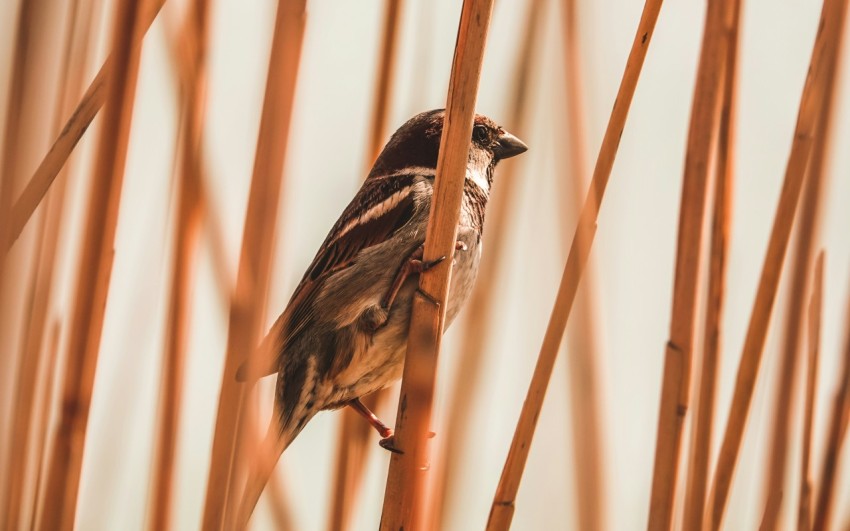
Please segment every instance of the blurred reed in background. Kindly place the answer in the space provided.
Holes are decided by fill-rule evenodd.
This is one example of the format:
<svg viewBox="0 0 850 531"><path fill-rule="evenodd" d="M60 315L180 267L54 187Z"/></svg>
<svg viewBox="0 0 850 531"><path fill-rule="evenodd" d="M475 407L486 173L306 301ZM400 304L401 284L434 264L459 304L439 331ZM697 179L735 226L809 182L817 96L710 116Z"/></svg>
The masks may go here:
<svg viewBox="0 0 850 531"><path fill-rule="evenodd" d="M459 124L470 120L475 99L503 109L501 123L529 141L534 158L501 165L488 214L482 269L467 309L441 349L440 337L412 343L401 391L411 409L397 436L415 450L392 458L379 452L369 426L348 410L326 415L337 431L311 425L322 445L292 446L268 486L251 527L352 529L367 528L486 528L713 529L760 525L762 529L850 529L846 439L850 417L850 293L834 279L850 277L850 234L846 210L850 164L834 146L847 144L846 0L823 0L820 19L795 46L807 60L807 74L780 88L796 95L785 148L767 154L785 169L780 192L740 172L741 145L764 124L742 122L742 80L747 80L748 33L772 21L746 18L746 0L707 0L702 26L677 27L675 35L702 34L687 80L667 87L690 100L690 123L672 124L663 107L648 110L657 126L677 132L682 174L666 172L679 184L678 235L654 260L663 296L637 301L643 311L669 320L665 346L652 332L659 349L612 356L606 337L632 337L634 330L612 326L611 309L636 293L612 288L612 274L644 274L611 248L650 253L655 233L636 243L614 239L604 226L628 221L630 213L605 203L631 169L616 165L620 147L631 153L659 132L629 125L631 106L641 107L641 82L658 74L655 46L669 46L662 0L647 0L639 17L628 18L629 34L608 43L622 63L606 64L587 48L593 2L541 0L514 3L470 0L454 5L408 0L372 0L347 22L356 38L332 36L335 1L272 0L251 7L217 0L24 0L3 6L5 20L0 193L0 525L3 529L174 528L232 529L248 456L256 451L273 402L268 381L249 389L233 375L277 314L310 254L399 121L427 107L445 106ZM612 388L612 361L639 368L627 378L656 386L631 406L650 412L634 438L656 435L642 465L624 462L626 420L615 413L629 390ZM372 56L374 64L322 74L315 98L348 94L351 114L319 120L300 86L316 77L318 49ZM749 231L734 217L736 189L767 187L773 225L763 241L733 242ZM453 190L462 182L467 136L458 125L447 130L437 183ZM533 449L556 431L543 400L568 422L569 444L545 447L547 470L525 470ZM221 31L222 20L239 9L259 11L267 28L248 27L236 37ZM450 241L457 210L439 204L426 248ZM395 386L367 398L368 406L391 418L400 391ZM668 193L647 182L636 203L663 210ZM567 401L548 388L562 350L565 356ZM418 309L411 327L440 330L439 311ZM533 497L564 500L548 514L522 513ZM170 123L141 127L150 98ZM762 267L756 279L734 269L736 252ZM252 71L251 86L215 107L243 73ZM165 161L156 175L132 177L148 158ZM553 491L546 475L569 476L575 488ZM619 80L601 91L587 64ZM163 93L145 82L154 70L169 82ZM559 288L541 263L564 266ZM127 359L156 353L139 373ZM747 442L765 463L746 467ZM251 138L221 142L229 126ZM217 71L228 54L243 71ZM518 331L519 312L540 321ZM331 162L342 177L320 173ZM323 140L306 150L305 137ZM218 354L195 356L204 347Z"/></svg>

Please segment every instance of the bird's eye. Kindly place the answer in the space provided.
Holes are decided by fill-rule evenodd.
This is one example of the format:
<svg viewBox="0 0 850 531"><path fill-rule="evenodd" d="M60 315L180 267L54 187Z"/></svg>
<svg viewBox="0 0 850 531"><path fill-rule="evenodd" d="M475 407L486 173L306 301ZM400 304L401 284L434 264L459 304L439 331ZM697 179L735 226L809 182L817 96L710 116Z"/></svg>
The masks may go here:
<svg viewBox="0 0 850 531"><path fill-rule="evenodd" d="M489 138L488 132L486 127L480 125L476 125L473 130L473 139L477 141L482 143L486 142Z"/></svg>

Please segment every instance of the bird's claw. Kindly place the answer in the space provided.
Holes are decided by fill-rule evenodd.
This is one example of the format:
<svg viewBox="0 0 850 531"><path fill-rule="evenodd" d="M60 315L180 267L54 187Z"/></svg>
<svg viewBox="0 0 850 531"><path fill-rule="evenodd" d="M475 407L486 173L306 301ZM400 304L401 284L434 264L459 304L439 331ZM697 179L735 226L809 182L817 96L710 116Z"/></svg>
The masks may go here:
<svg viewBox="0 0 850 531"><path fill-rule="evenodd" d="M379 445L383 448L393 453L400 454L404 454L404 451L400 449L395 446L395 439L393 433L388 436L383 438L379 441Z"/></svg>
<svg viewBox="0 0 850 531"><path fill-rule="evenodd" d="M422 288L417 288L416 293L428 302L438 307L441 305L440 301L435 298L421 289Z"/></svg>
<svg viewBox="0 0 850 531"><path fill-rule="evenodd" d="M395 439L394 434L392 430L388 430L388 434L379 441L379 445L383 448L393 453L404 454L404 451L400 449L395 446ZM427 434L428 439L436 437L436 432L430 431ZM421 470L426 470L430 467L427 465Z"/></svg>

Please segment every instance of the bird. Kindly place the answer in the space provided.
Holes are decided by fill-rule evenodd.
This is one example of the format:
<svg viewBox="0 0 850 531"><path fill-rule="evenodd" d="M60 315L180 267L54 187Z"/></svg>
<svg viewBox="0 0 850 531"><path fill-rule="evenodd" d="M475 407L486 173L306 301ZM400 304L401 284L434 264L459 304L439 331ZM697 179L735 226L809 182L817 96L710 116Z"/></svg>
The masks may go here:
<svg viewBox="0 0 850 531"><path fill-rule="evenodd" d="M362 186L334 224L284 310L259 345L237 371L236 379L247 383L277 373L273 418L266 436L250 464L238 512L237 528L245 527L279 457L318 411L351 407L365 418L382 437L380 445L391 451L404 452L395 446L392 431L359 400L401 378L413 298L418 289L418 276L446 258L423 261L423 250L446 111L440 108L414 115L393 134L376 160ZM524 153L528 148L525 143L484 115L474 115L445 319L446 327L454 320L472 289L479 265L485 212L496 166L500 161Z"/></svg>

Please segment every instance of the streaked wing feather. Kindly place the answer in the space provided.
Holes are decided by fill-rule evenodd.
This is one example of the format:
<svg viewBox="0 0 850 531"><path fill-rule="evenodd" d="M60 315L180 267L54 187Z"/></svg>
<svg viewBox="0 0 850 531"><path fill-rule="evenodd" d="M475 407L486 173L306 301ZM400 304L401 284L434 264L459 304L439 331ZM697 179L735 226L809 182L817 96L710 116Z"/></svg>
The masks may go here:
<svg viewBox="0 0 850 531"><path fill-rule="evenodd" d="M386 241L412 218L415 206L412 188L417 176L404 174L372 179L366 181L334 226L297 287L285 311L277 320L257 351L260 360L250 359L244 363L237 373L237 379L244 381L256 379L277 371L277 358L303 330L312 319L314 311L314 299L325 281L354 263L358 254L363 250Z"/></svg>

